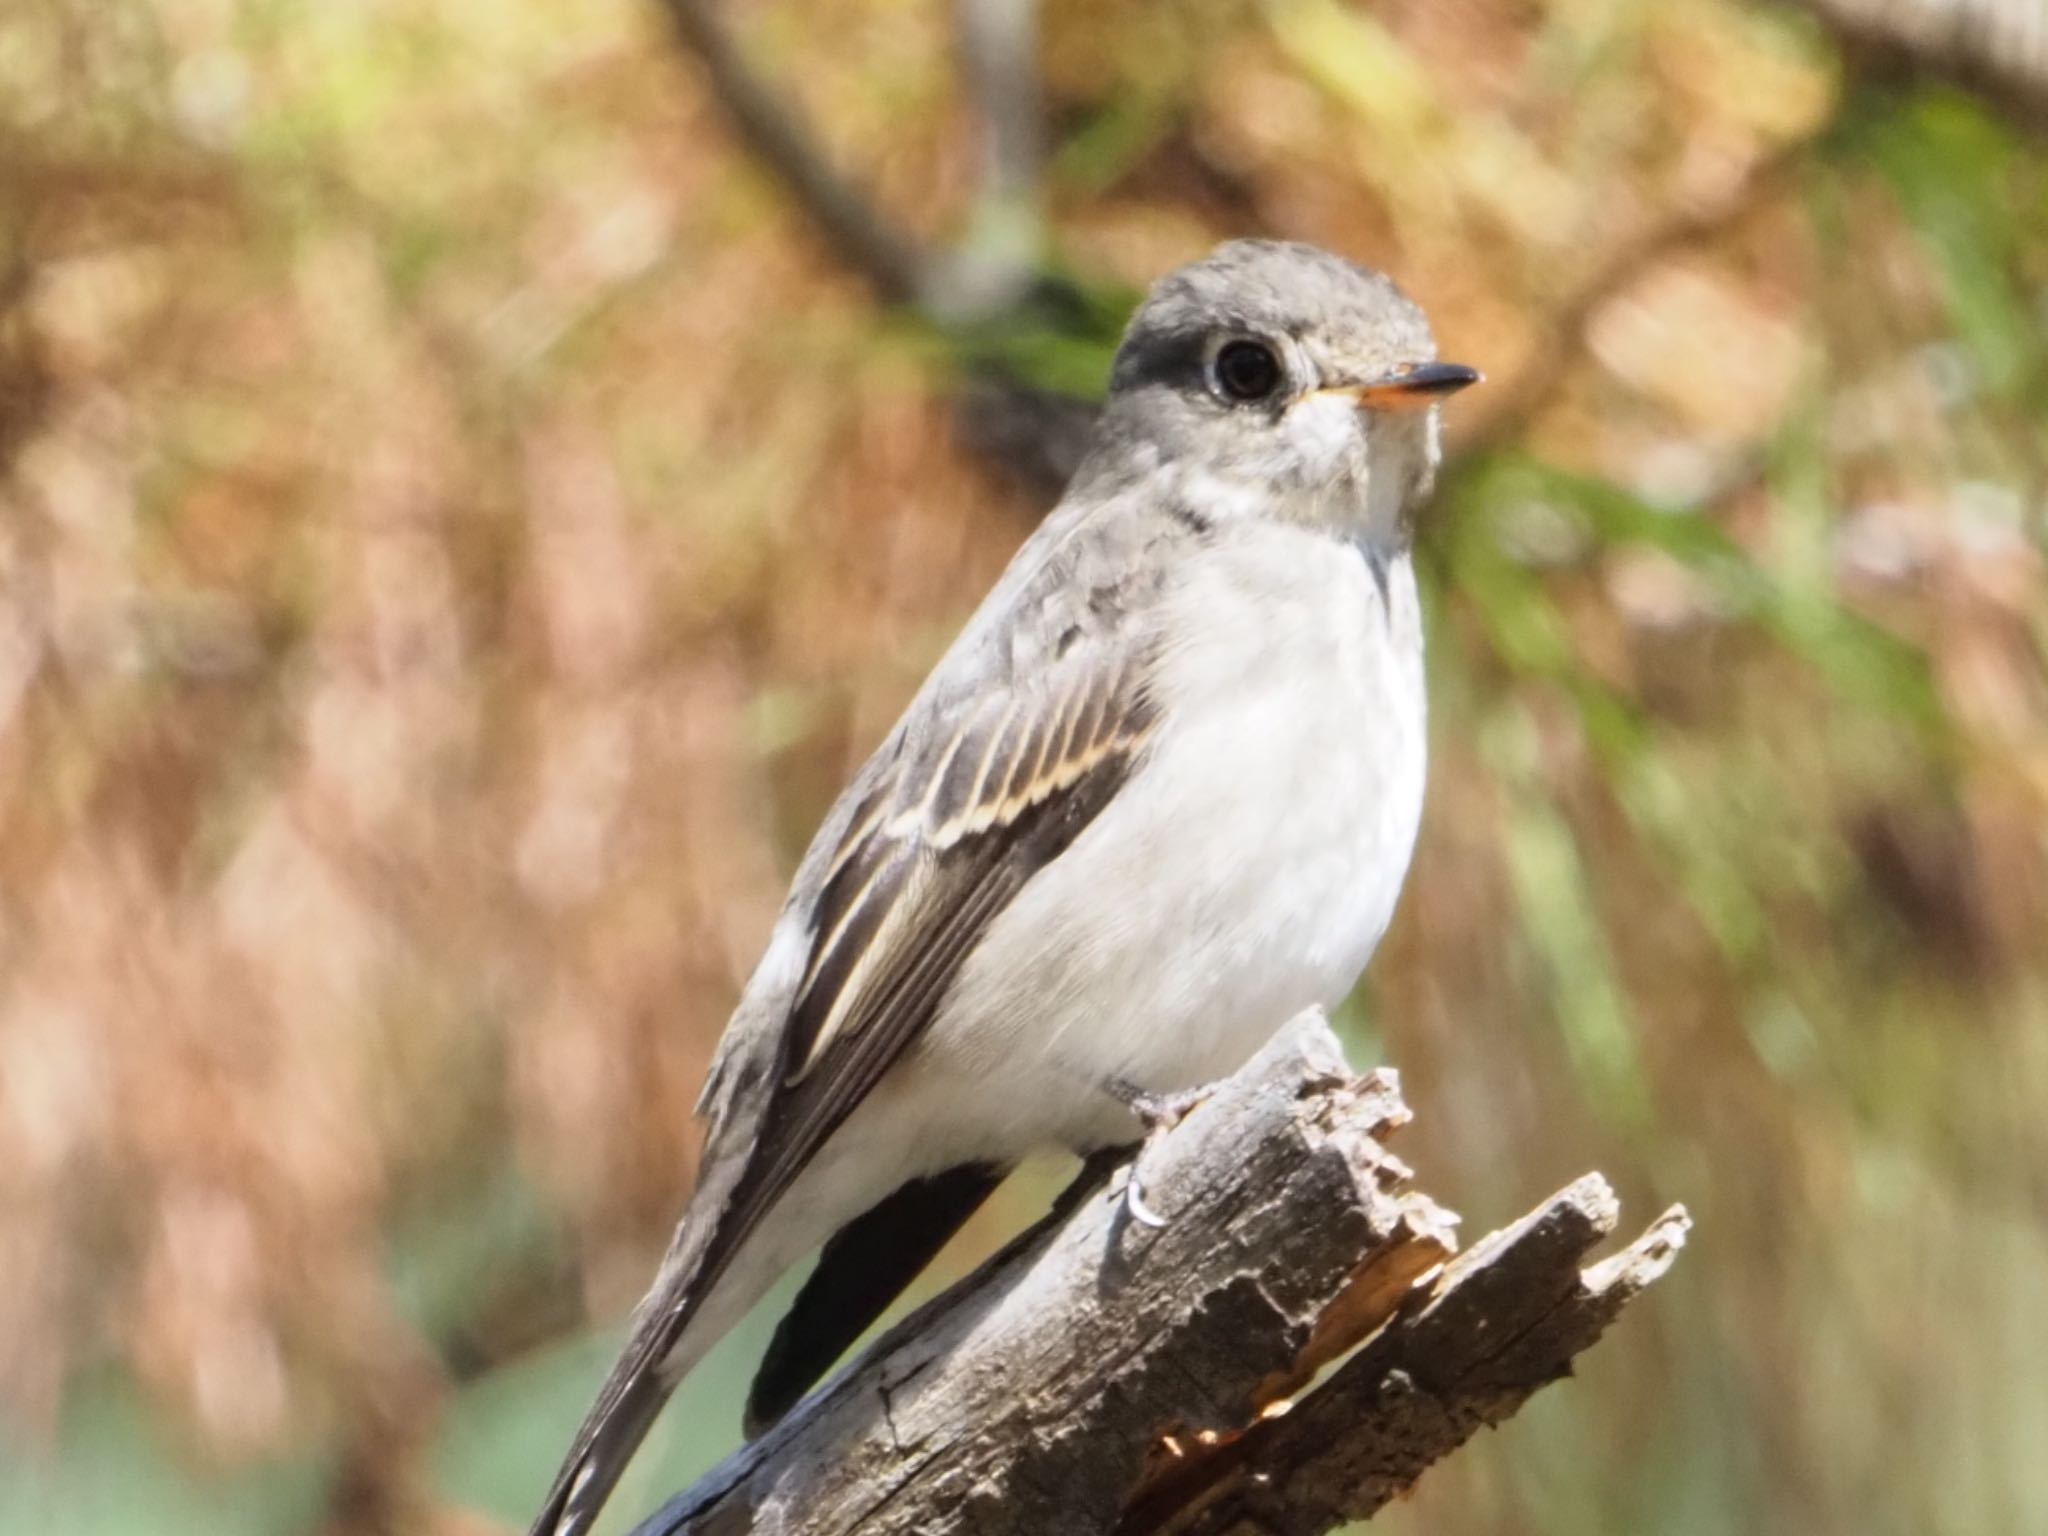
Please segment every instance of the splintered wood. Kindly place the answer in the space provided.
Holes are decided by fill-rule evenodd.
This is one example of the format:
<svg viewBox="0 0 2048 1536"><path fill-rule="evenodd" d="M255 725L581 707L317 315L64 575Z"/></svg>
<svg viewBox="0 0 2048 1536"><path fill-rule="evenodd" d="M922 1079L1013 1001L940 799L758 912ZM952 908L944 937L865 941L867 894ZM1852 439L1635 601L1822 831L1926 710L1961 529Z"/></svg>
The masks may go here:
<svg viewBox="0 0 2048 1536"><path fill-rule="evenodd" d="M1674 1207L1625 1250L1587 1266L1588 1255L1616 1226L1618 1207L1604 1180L1592 1174L1459 1256L1453 1216L1419 1191L1383 1139L1409 1118L1391 1072L1354 1077L1320 1014L1305 1014L1145 1155L1146 1200L1169 1219L1157 1230L1127 1219L1120 1174L1095 1184L894 1331L766 1438L744 1449L637 1528L636 1536L837 1536L924 1533L1035 1536L1308 1536L1369 1514L1484 1425L1506 1419L1534 1390L1560 1377L1634 1296L1664 1273L1682 1245L1689 1221Z"/></svg>

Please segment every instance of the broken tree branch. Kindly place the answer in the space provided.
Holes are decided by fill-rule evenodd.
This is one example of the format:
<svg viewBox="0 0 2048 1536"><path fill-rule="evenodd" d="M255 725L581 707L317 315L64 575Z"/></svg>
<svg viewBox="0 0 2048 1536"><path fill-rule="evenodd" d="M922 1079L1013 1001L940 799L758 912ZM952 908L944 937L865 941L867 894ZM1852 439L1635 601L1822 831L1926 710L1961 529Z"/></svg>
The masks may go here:
<svg viewBox="0 0 2048 1536"><path fill-rule="evenodd" d="M742 1451L639 1527L636 1536L713 1536L762 1529L793 1536L1118 1532L1118 1536L1305 1536L1370 1512L1484 1424L1506 1418L1533 1390L1562 1375L1631 1298L1665 1271L1683 1240L1687 1218L1676 1208L1614 1259L1581 1267L1617 1219L1613 1195L1592 1175L1453 1261L1453 1217L1417 1191L1382 1139L1409 1118L1389 1072L1354 1078L1320 1015L1306 1014L1146 1155L1147 1198L1170 1218L1161 1231L1128 1222L1121 1199L1096 1184L894 1331L767 1437Z"/></svg>

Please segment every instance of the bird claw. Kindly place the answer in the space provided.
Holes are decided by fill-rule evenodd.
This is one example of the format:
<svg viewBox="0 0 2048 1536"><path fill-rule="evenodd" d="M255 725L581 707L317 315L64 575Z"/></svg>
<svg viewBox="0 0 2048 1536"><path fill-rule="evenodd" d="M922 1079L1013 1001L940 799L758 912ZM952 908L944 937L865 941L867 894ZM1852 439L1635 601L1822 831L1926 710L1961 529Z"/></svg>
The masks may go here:
<svg viewBox="0 0 2048 1536"><path fill-rule="evenodd" d="M1148 1153L1211 1094L1208 1086L1160 1094L1149 1093L1120 1080L1110 1084L1110 1091L1124 1104L1143 1127L1145 1133L1126 1180L1122 1196L1126 1214L1139 1224L1156 1230L1165 1227L1169 1221L1146 1201L1140 1170Z"/></svg>
<svg viewBox="0 0 2048 1536"><path fill-rule="evenodd" d="M1135 1160L1123 1188L1123 1202L1126 1215L1141 1225L1155 1230L1164 1228L1168 1221L1145 1202Z"/></svg>

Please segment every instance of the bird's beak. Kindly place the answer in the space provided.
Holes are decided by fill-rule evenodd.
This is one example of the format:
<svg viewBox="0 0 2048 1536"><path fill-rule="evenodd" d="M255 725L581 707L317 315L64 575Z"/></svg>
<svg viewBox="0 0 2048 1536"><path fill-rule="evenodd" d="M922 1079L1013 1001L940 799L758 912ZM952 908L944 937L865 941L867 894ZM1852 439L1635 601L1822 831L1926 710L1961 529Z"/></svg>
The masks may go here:
<svg viewBox="0 0 2048 1536"><path fill-rule="evenodd" d="M1426 408L1441 399L1482 381L1483 375L1471 367L1451 363L1430 362L1406 366L1391 373L1348 389L1359 408L1383 411L1412 411Z"/></svg>

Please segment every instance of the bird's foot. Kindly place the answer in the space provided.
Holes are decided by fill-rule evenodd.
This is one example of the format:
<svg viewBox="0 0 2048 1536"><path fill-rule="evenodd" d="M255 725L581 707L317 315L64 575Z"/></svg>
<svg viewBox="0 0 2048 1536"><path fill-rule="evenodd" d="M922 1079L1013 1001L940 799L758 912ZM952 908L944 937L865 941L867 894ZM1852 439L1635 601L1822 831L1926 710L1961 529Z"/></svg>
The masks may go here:
<svg viewBox="0 0 2048 1536"><path fill-rule="evenodd" d="M1118 1078L1110 1084L1112 1094L1125 1105L1145 1129L1148 1142L1173 1130L1214 1091L1211 1085L1157 1094L1148 1092Z"/></svg>
<svg viewBox="0 0 2048 1536"><path fill-rule="evenodd" d="M1106 1086L1111 1095L1126 1106L1145 1130L1137 1155L1132 1160L1123 1193L1125 1209L1130 1218L1149 1228L1162 1228L1168 1222L1146 1202L1141 1171L1147 1154L1209 1096L1211 1089L1208 1085L1167 1093L1151 1093L1121 1079L1112 1079Z"/></svg>

